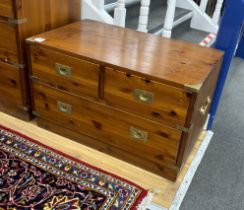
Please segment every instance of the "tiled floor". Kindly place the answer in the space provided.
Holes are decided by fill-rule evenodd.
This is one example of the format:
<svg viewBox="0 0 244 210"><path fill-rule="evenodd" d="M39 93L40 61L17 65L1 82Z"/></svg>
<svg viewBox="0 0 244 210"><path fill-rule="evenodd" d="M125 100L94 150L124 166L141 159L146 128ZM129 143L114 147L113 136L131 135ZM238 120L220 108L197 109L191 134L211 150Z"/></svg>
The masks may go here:
<svg viewBox="0 0 244 210"><path fill-rule="evenodd" d="M244 210L244 60L237 58L235 58L232 64L232 68L227 81L215 122L214 129L215 135L201 164L195 176L188 192L181 207L181 210Z"/></svg>

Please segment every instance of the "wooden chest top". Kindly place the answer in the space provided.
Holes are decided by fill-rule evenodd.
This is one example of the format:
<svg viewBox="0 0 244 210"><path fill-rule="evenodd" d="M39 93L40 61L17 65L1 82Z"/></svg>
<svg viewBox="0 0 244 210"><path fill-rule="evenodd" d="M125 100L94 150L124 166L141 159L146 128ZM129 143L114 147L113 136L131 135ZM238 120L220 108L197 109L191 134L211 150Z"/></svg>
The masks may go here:
<svg viewBox="0 0 244 210"><path fill-rule="evenodd" d="M200 46L152 35L141 33L133 30L116 27L110 25L87 20L71 24L49 32L30 38L34 39L38 37L45 39L45 41L36 44L44 46L52 49L56 49L67 54L94 62L103 65L141 76L181 88L185 88L185 85L201 86L211 72L222 59L223 53L214 49L205 48Z"/></svg>

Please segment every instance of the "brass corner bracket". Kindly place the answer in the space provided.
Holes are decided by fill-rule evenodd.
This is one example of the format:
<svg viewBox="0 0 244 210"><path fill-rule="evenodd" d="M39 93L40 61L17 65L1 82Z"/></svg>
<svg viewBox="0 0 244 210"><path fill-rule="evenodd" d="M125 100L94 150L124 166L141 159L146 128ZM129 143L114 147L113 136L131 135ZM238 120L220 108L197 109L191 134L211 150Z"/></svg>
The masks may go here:
<svg viewBox="0 0 244 210"><path fill-rule="evenodd" d="M193 85L187 84L184 85L186 91L190 93L198 93L200 90L202 86L202 84Z"/></svg>
<svg viewBox="0 0 244 210"><path fill-rule="evenodd" d="M180 125L176 125L176 129L182 132L187 132L185 133L189 132L190 129Z"/></svg>

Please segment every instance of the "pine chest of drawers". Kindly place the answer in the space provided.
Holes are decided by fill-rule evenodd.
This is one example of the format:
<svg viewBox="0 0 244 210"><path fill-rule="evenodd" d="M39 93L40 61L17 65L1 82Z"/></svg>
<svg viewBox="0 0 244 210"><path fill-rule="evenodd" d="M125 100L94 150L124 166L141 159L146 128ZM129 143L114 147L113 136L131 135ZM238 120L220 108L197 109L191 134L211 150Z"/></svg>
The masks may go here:
<svg viewBox="0 0 244 210"><path fill-rule="evenodd" d="M30 74L32 86L32 98L33 108L40 126L65 136L70 137L79 142L88 145L106 153L127 161L170 179L175 180L195 141L202 130L206 119L216 83L222 59L223 53L215 50L159 37L91 21L81 21L55 30L32 37L27 40L29 55Z"/></svg>
<svg viewBox="0 0 244 210"><path fill-rule="evenodd" d="M4 0L0 0L0 110L25 120L30 119L30 103L28 87L25 50L24 48L25 38L60 26L71 22L80 19L80 13L79 9L80 0L73 0L71 4L69 0Z"/></svg>

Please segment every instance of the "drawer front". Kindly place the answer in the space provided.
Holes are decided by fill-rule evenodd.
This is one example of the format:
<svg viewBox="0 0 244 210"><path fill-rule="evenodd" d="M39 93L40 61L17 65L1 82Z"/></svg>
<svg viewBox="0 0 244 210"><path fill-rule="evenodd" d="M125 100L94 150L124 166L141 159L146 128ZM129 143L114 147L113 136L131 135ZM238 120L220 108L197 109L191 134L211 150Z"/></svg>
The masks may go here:
<svg viewBox="0 0 244 210"><path fill-rule="evenodd" d="M33 76L41 79L53 84L59 89L73 93L82 96L86 96L95 98L98 97L99 75L100 68L99 65L95 64L82 60L56 52L40 47L35 46L31 46L31 54L32 72Z"/></svg>
<svg viewBox="0 0 244 210"><path fill-rule="evenodd" d="M0 16L3 17L13 18L14 16L13 4L13 0L0 0Z"/></svg>
<svg viewBox="0 0 244 210"><path fill-rule="evenodd" d="M15 30L15 27L8 23L0 19L0 59L8 60L19 63L18 62L17 51L16 28Z"/></svg>
<svg viewBox="0 0 244 210"><path fill-rule="evenodd" d="M109 145L116 147L145 159L161 163L163 162L175 165L181 137L181 133L178 130L162 126L161 125L127 113L107 108L109 107L103 105L92 103L86 100L78 98L46 86L37 82L34 82L34 107L40 117L48 120L65 127L100 140Z"/></svg>
<svg viewBox="0 0 244 210"><path fill-rule="evenodd" d="M190 99L184 91L176 88L161 84L128 74L118 71L110 69L106 69L105 74L105 83L104 98L106 102L110 105L127 111L132 112L155 121L166 124L170 126L183 125L185 124Z"/></svg>
<svg viewBox="0 0 244 210"><path fill-rule="evenodd" d="M22 98L21 83L20 74L19 69L11 65L1 62L0 63L0 94L1 100L16 104L16 105L23 106Z"/></svg>

